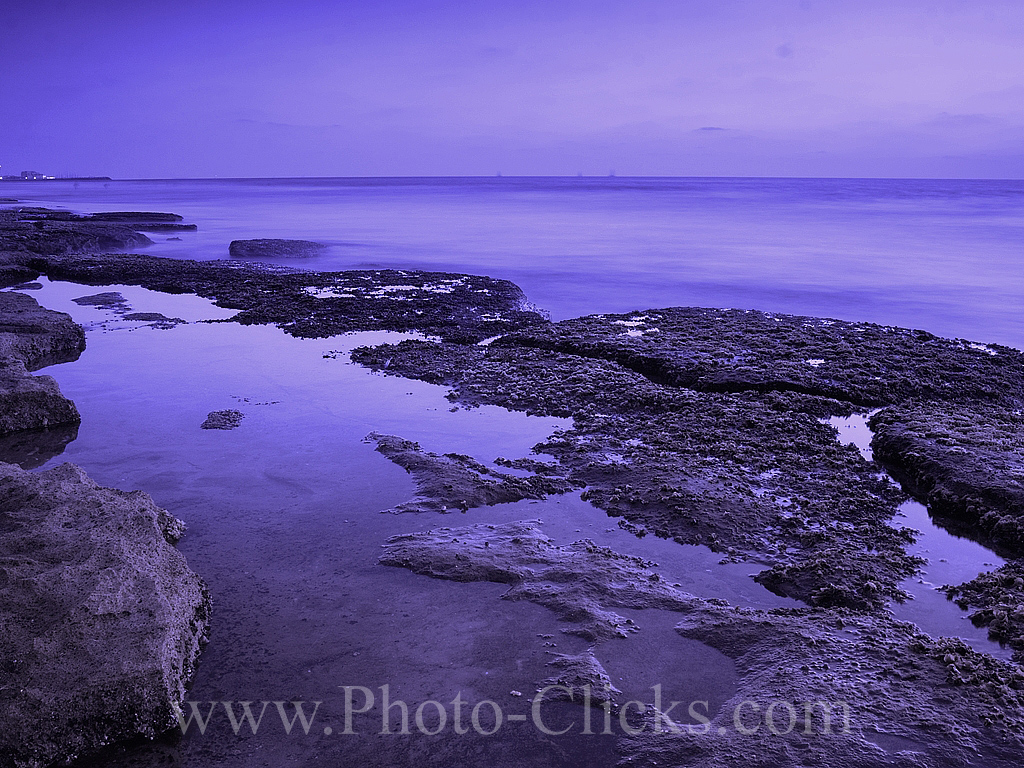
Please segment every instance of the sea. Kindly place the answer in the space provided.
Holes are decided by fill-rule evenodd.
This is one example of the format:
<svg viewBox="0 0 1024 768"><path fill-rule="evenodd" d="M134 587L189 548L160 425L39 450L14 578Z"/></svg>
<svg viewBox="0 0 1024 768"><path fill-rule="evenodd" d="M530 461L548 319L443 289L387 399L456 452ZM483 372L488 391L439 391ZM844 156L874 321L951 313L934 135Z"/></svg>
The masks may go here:
<svg viewBox="0 0 1024 768"><path fill-rule="evenodd" d="M577 492L447 514L385 514L418 493L410 475L376 451L370 433L398 434L433 452L466 454L497 471L572 421L487 407L462 408L448 400L446 387L372 372L348 360L354 346L401 341L407 334L364 332L326 339L297 339L272 326L209 323L234 313L198 296L161 294L135 286L86 286L43 279L25 289L44 306L69 313L86 330L87 348L77 361L46 367L83 416L66 446L17 444L25 468L41 471L72 461L102 486L144 491L188 526L177 548L208 585L214 603L210 638L186 699L211 718L210 727L111 748L75 768L238 768L322 765L604 768L620 764L614 737L573 729L552 739L533 725L530 703L558 654L594 654L624 698L649 703L656 685L670 701L702 702L723 733L733 721L727 703L739 692L741 669L719 650L674 632L680 615L663 610L621 611L638 632L593 646L550 611L527 601L503 599L507 584L446 582L377 563L388 537L447 527L528 521L560 547L582 539L653 562L661 578L690 594L756 610L798 606L752 580L764 563L723 561L720 553L627 531ZM0 182L0 205L37 205L83 212L148 210L181 214L197 231L153 233L149 253L172 258L227 259L232 239L294 237L330 245L321 257L281 263L306 269L390 268L458 271L511 279L552 319L679 305L736 307L879 322L1023 349L1024 182L807 179L437 178L345 179ZM891 610L934 636L959 636L976 648L1005 659L1010 656L937 588L1002 565L997 555L934 524L923 506L907 501L892 523L920 531L910 551L927 561L903 586L914 598ZM494 735L464 738L452 728L426 736L442 720L403 736L388 731L396 713L381 703L386 694L418 713L429 703L456 719L456 699L509 715ZM243 702L319 702L315 723L299 732L271 708L258 734L233 719ZM898 737L871 712L856 712L854 728L887 752L930 749ZM186 322L162 329L77 298L117 290L136 313L159 312ZM863 415L832 419L840 440L855 445L870 459L870 433ZM207 413L226 408L244 414L238 429L202 430ZM349 690L378 696L348 728ZM543 716L577 724L580 709L552 703Z"/></svg>
<svg viewBox="0 0 1024 768"><path fill-rule="evenodd" d="M468 178L345 178L2 182L0 193L28 204L66 208L81 212L148 209L177 213L198 226L196 233L156 234L149 252L161 256L202 259L227 258L232 239L289 238L316 240L332 246L323 256L290 264L310 269L411 268L484 274L516 281L531 301L554 319L671 306L733 307L865 321L923 329L936 334L1024 348L1024 180L966 180L763 178L476 177Z"/></svg>

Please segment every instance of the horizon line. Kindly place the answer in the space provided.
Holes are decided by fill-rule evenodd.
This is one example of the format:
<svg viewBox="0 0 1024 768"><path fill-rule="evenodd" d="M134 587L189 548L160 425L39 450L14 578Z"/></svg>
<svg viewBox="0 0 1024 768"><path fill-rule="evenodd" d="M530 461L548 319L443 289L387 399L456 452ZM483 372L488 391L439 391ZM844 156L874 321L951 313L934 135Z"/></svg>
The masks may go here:
<svg viewBox="0 0 1024 768"><path fill-rule="evenodd" d="M455 179L492 180L504 179L623 180L831 180L866 181L1024 181L1024 178L1016 177L878 176L731 175L626 175L544 174L512 175L497 173L490 175L381 175L299 176L215 176L179 177L145 177L125 178L97 176L90 176L38 179L2 178L0 183L79 182L85 181L98 182L205 181L248 181L271 180L293 181L302 180L432 180Z"/></svg>

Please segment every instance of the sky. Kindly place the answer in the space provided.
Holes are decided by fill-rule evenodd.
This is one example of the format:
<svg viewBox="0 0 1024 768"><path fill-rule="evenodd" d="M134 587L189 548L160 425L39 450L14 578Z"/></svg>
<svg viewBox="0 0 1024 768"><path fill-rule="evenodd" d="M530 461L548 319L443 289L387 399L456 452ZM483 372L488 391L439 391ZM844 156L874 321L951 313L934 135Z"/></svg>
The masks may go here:
<svg viewBox="0 0 1024 768"><path fill-rule="evenodd" d="M370 0L335 2L298 0L110 1L2 0L0 4L0 175L31 169L50 174L107 175L118 178L479 175L768 176L1024 178L1024 2L1017 0L644 0L575 2L559 0Z"/></svg>

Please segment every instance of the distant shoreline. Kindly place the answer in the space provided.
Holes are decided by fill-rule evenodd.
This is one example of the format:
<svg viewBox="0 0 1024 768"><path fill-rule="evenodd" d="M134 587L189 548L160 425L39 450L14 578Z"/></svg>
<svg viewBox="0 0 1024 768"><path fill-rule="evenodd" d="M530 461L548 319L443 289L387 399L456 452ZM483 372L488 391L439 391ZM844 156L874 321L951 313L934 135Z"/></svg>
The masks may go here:
<svg viewBox="0 0 1024 768"><path fill-rule="evenodd" d="M76 177L65 177L47 178L25 179L18 177L0 177L0 182L40 182L55 181L59 182L64 181L113 181L114 179L108 176L100 176Z"/></svg>

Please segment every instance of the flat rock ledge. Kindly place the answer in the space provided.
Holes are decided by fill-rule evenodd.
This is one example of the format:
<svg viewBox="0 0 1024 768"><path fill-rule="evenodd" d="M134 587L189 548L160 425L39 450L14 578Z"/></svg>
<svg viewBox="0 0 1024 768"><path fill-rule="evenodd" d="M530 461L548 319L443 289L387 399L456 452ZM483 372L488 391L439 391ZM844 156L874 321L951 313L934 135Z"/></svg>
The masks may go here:
<svg viewBox="0 0 1024 768"><path fill-rule="evenodd" d="M139 230L190 228L176 214L122 212L85 216L42 208L0 209L0 287L23 284L44 274L51 279L97 286L127 284L170 293L191 293L214 300L218 306L240 310L231 320L244 324L275 324L296 337L317 338L364 330L414 331L460 343L473 343L546 321L530 306L520 288L509 281L473 275L413 270L350 270L342 272L313 272L257 261L311 256L328 246L311 241L262 239L233 241L231 259L203 262L115 252L145 246L153 242Z"/></svg>
<svg viewBox="0 0 1024 768"><path fill-rule="evenodd" d="M211 602L205 585L173 546L185 525L155 505L147 494L99 487L79 468L68 463L40 473L31 473L9 464L0 464L0 727L0 767L39 768L78 757L116 741L139 737L153 737L176 725L174 707L183 697L207 634Z"/></svg>

